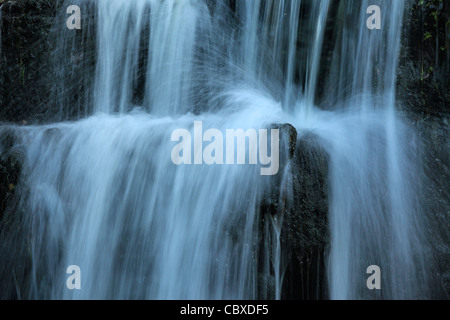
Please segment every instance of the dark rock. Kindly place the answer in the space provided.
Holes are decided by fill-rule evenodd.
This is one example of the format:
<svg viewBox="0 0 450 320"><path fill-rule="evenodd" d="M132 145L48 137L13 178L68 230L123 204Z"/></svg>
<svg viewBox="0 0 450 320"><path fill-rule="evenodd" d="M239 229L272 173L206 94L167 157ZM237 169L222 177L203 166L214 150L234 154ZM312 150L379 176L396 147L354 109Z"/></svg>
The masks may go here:
<svg viewBox="0 0 450 320"><path fill-rule="evenodd" d="M26 183L24 169L26 153L24 148L21 144L13 129L4 128L0 132L0 250L2 258L2 267L0 271L0 277L2 280L0 284L0 295L1 299L21 299L25 297L22 289L26 288L30 280L29 279L32 262L30 258L29 237L31 233L23 219L24 215L24 208L21 204L29 197L29 187Z"/></svg>
<svg viewBox="0 0 450 320"><path fill-rule="evenodd" d="M286 227L287 229L285 241L296 251L300 259L307 252L311 252L319 248L324 248L327 243L328 235L328 202L327 198L328 190L327 182L328 170L328 157L324 150L320 148L315 136L311 134L307 134L302 137L298 143L292 166L292 174L294 194L293 195L294 200L293 212L286 218Z"/></svg>
<svg viewBox="0 0 450 320"><path fill-rule="evenodd" d="M48 85L52 81L49 73L50 67L48 61L49 51L49 43L45 40L53 22L55 1L33 1L23 0L21 1L7 2L3 3L1 24L2 32L2 55L0 59L0 77L2 85L2 107L0 111L0 120L11 122L31 121L31 115L37 115L45 110L45 103L51 93Z"/></svg>
<svg viewBox="0 0 450 320"><path fill-rule="evenodd" d="M276 288L274 276L261 273L259 274L258 275L258 283L259 293L260 297L258 297L259 299L266 300L272 300L276 298Z"/></svg>
<svg viewBox="0 0 450 320"><path fill-rule="evenodd" d="M287 147L289 158L290 159L294 158L297 142L297 130L290 124L285 124L280 127L281 133L281 137L286 144L287 142Z"/></svg>
<svg viewBox="0 0 450 320"><path fill-rule="evenodd" d="M267 129L278 129L280 141L279 148L279 152L280 156L279 161L279 169L278 174L267 178L271 180L271 187L269 190L265 190L263 208L265 213L275 215L278 209L277 208L280 195L280 189L282 186L282 180L284 176L284 172L286 165L288 165L294 156L297 142L297 130L290 124L273 124Z"/></svg>
<svg viewBox="0 0 450 320"><path fill-rule="evenodd" d="M450 32L448 25L450 14L450 3L446 1L425 0L409 2L405 15L404 34L402 41L400 60L397 77L397 95L405 112L412 112L421 115L430 115L437 116L449 114L450 88Z"/></svg>
<svg viewBox="0 0 450 320"><path fill-rule="evenodd" d="M291 263L286 271L286 278L284 282L285 296L291 299L321 299L326 298L326 292L325 255L329 241L328 222L328 156L322 148L314 135L306 133L298 141L294 157L292 161L292 171L293 201L289 211L285 216L282 235L282 245L291 258Z"/></svg>
<svg viewBox="0 0 450 320"><path fill-rule="evenodd" d="M423 150L423 167L425 178L422 188L422 204L429 224L426 228L426 232L432 252L434 258L434 262L432 266L433 276L431 280L434 287L435 298L442 299L443 297L450 298L450 287L448 284L448 274L450 274L450 141L448 138L450 135L450 127L448 121L448 117L438 116L419 116L415 114L410 114L417 133L418 133ZM435 274L437 274L438 279L433 279Z"/></svg>
<svg viewBox="0 0 450 320"><path fill-rule="evenodd" d="M450 272L447 272L442 275L442 285L445 290L447 293L450 292Z"/></svg>
<svg viewBox="0 0 450 320"><path fill-rule="evenodd" d="M16 139L14 131L10 129L4 129L0 134L0 154L12 148L16 141Z"/></svg>
<svg viewBox="0 0 450 320"><path fill-rule="evenodd" d="M450 271L450 151L449 128L450 110L449 106L450 96L450 31L448 24L450 13L450 5L449 1L419 0L408 2L408 7L405 13L404 34L402 41L400 58L397 76L397 96L400 110L410 121L419 137L419 141L423 152L423 167L425 178L422 188L423 192L423 211L426 215L429 224L426 228L427 236L434 260L432 264L431 280L435 299L450 298L448 279Z"/></svg>
<svg viewBox="0 0 450 320"><path fill-rule="evenodd" d="M282 132L288 147L289 151L293 151L289 162L290 170L284 178L280 171L278 179L273 185L270 195L266 196L261 207L261 228L267 231L260 240L263 246L267 247L268 236L267 230L272 230L274 221L282 221L280 238L283 255L282 260L286 267L281 295L283 299L323 299L327 297L325 266L325 255L329 241L328 226L328 157L313 134L304 134L297 140L296 129L289 125L284 125ZM286 193L289 188L292 188L292 194ZM295 150L290 149L295 143ZM280 148L280 153L284 152Z"/></svg>
<svg viewBox="0 0 450 320"><path fill-rule="evenodd" d="M7 122L35 124L79 118L86 115L88 106L86 105L90 92L87 88L92 84L93 78L95 47L95 29L86 27L82 30L67 30L65 22L67 18L66 10L62 6L64 1L48 0L21 0L3 3L2 8L2 14L0 24L1 31L0 82L0 121ZM91 21L90 16L95 14L95 10L85 10L82 21L88 25ZM74 0L74 4L89 6L94 6L96 2Z"/></svg>
<svg viewBox="0 0 450 320"><path fill-rule="evenodd" d="M19 147L13 147L0 155L0 222L1 222L6 209L8 206L11 199L14 195L20 180L25 159L25 152L23 148Z"/></svg>

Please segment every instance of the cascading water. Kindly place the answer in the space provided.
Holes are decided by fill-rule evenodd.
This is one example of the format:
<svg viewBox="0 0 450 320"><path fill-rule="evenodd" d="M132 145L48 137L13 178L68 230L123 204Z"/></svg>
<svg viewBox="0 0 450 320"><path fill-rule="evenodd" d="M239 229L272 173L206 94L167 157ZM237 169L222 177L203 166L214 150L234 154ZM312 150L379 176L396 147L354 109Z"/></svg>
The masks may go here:
<svg viewBox="0 0 450 320"><path fill-rule="evenodd" d="M209 19L206 5L201 1L134 1L128 2L120 1L98 1L99 18L98 27L98 42L99 50L98 59L95 110L109 113L117 111L123 113L131 110L129 105L133 87L138 79L139 66L139 50L142 41L148 41L148 54L144 103L145 109L156 115L166 115L183 114L193 109L192 92L196 79L193 75L204 76L196 72L194 64L194 57L197 47L196 38L199 33L208 31L206 24ZM142 39L141 35L145 26L150 29L148 39ZM115 44L112 48L111 43Z"/></svg>
<svg viewBox="0 0 450 320"><path fill-rule="evenodd" d="M265 256L257 257L261 200L273 180L260 176L258 166L175 166L170 158L172 148L171 135L174 130L185 127L195 136L194 121L203 121L203 128L232 129L266 128L273 124L292 123L302 138L306 132L314 134L329 156L330 203L329 208L331 242L328 263L329 297L334 299L385 298L413 298L427 296L426 266L416 186L421 185L413 138L414 134L395 112L395 79L404 3L400 1L375 1L383 7L383 30L366 29L368 1L341 1L338 7L341 13L352 19L343 26L337 42L329 78L333 83L331 111L323 111L314 106L319 77L327 17L332 1L273 1L247 0L230 4L226 1L99 0L95 2L97 49L92 117L74 122L19 128L5 125L1 130L13 130L26 153L28 194L21 199L21 227L1 243L6 261L2 269L15 274L3 286L2 296L23 298L108 299L261 299L258 280L262 258L265 273L274 277L275 287L273 298L281 298L284 271L287 263L282 257L280 239L283 215L272 217L263 230L269 234ZM366 268L373 264L381 266L383 273L382 292L368 292L365 286ZM69 291L64 287L68 265L80 265L83 279L82 290ZM292 198L289 163L280 173L281 197ZM74 39L63 37L63 48L70 48ZM23 240L20 248L9 250L18 238ZM27 267L17 262L30 261ZM302 18L307 10L307 22Z"/></svg>
<svg viewBox="0 0 450 320"><path fill-rule="evenodd" d="M226 168L197 166L176 168L170 160L171 146L165 142L173 130L181 127L190 128L195 118L187 115L176 121L169 119L154 119L145 115L115 117L104 116L91 118L75 125L51 126L47 130L30 128L25 137L33 136L30 150L42 150L29 159L33 169L30 178L32 211L37 219L34 225L35 233L43 236L45 228L53 236L49 239L42 239L39 247L30 247L34 262L43 259L56 263L48 266L48 272L57 274L60 265L78 264L83 271L83 290L74 293L54 287L53 297L76 298L218 299L255 297L255 264L252 260L255 222L258 216L257 205L264 183L257 170L246 167L236 168L232 166ZM242 123L242 128L252 124L241 119L253 118L256 124L265 123L264 114L246 110L227 120L212 116L201 117L204 126L221 127ZM54 261L58 241L62 249L63 261ZM266 114L275 110L268 102ZM55 281L64 281L64 275ZM52 226L47 226L48 221L52 221Z"/></svg>
<svg viewBox="0 0 450 320"><path fill-rule="evenodd" d="M389 299L408 299L428 296L423 246L424 241L420 226L424 223L418 200L419 196L416 189L422 179L418 165L418 148L414 143L414 134L395 113L395 84L404 2L382 2L383 11L382 30L375 32L364 27L366 20L365 10L373 3L362 0L358 20L358 28L348 25L343 28L341 42L335 55L333 76L340 92L341 103L347 103L348 112L337 117L334 124L326 124L325 131L335 131L327 139L330 146L332 195L330 208L331 230L331 250L329 264L331 298L350 299L370 296L363 286L356 285L361 279L354 274L362 274L369 265L383 266L383 289L378 296ZM349 1L346 9L355 7L355 2ZM341 121L340 128L331 128Z"/></svg>

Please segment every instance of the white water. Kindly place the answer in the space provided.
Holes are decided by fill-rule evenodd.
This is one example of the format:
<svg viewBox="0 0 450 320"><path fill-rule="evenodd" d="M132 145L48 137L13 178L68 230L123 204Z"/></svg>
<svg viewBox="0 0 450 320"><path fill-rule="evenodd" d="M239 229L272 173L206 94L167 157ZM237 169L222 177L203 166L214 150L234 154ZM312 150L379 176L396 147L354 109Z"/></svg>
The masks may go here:
<svg viewBox="0 0 450 320"><path fill-rule="evenodd" d="M192 127L194 120L203 120L205 127L222 129L263 128L274 123L292 123L302 135L307 132L314 133L330 157L330 200L329 211L331 240L328 264L329 296L334 299L375 298L412 298L426 295L427 287L422 246L420 214L415 187L420 181L417 172L413 134L396 114L394 84L403 10L402 1L383 1L383 31L369 31L365 26L367 1L363 1L356 20L344 28L331 70L337 92L332 111L322 111L314 107L326 19L331 2L327 0L310 2L312 31L307 48L297 48L297 38L301 31L301 1L240 1L233 16L224 5L216 7L212 16L205 1L99 0L97 4L98 24L98 51L94 101L95 116L75 122L17 129L26 148L29 173L30 198L26 206L32 231L29 248L32 264L27 298L101 299L105 298L142 299L258 299L257 230L261 197L271 181L260 176L256 166L175 166L170 162L172 130ZM280 235L283 216L278 216L265 231L271 234L267 245L266 270L275 280L275 298L281 298L283 275L286 266L281 254ZM142 105L133 105L133 91L144 66L139 60L141 43L149 43ZM383 272L382 292L368 292L365 287L366 267L378 264ZM82 291L65 290L65 268L74 263L82 269ZM296 56L307 55L304 75L296 83L294 75L300 64ZM353 13L358 4L348 0L346 12ZM285 185L290 173L288 165L281 182ZM282 194L289 197L291 188L288 184Z"/></svg>
<svg viewBox="0 0 450 320"><path fill-rule="evenodd" d="M256 265L253 259L255 222L258 217L257 203L267 180L259 176L258 168L245 166L207 167L208 166L175 167L170 160L171 148L170 137L173 130L182 127L192 129L194 120L203 119L203 127L226 128L240 124L242 128L262 125L268 122L263 118L271 113L276 119L276 108L268 101L264 112L245 110L226 119L211 115L200 117L184 116L176 121L170 118L153 118L144 114L117 117L105 116L93 117L77 123L51 126L55 131L49 135L43 128L30 128L26 135L31 140L29 161L33 168L30 178L32 211L37 219L36 228L48 228L56 241L62 241L64 258L61 265L78 264L83 272L83 290L74 292L54 287L53 296L67 298L105 298L192 299L255 298ZM53 260L54 251L48 249L52 240L48 238L49 243L43 248L32 248L33 261L41 259ZM61 273L61 278L54 281L63 283L66 275ZM51 226L45 226L48 220L53 222Z"/></svg>
<svg viewBox="0 0 450 320"><path fill-rule="evenodd" d="M148 62L144 102L144 109L156 115L166 115L183 114L193 109L192 95L193 84L196 80L194 76L194 58L197 34L208 31L204 25L209 21L206 5L201 1L179 1L175 0L159 1L141 1L104 0L98 1L99 23L98 41L99 49L98 59L95 110L108 113L115 112L125 113L133 107L129 105L133 87L136 83L139 65L139 45L145 40L149 42ZM150 29L149 39L142 39L140 34L147 23Z"/></svg>
<svg viewBox="0 0 450 320"><path fill-rule="evenodd" d="M351 299L368 296L391 299L407 299L428 296L427 281L424 268L423 237L421 230L423 215L420 211L418 189L421 179L419 161L420 152L414 142L414 133L395 113L395 80L399 50L404 3L400 1L382 2L382 30L374 32L366 28L345 28L342 37L342 55L336 62L338 85L342 91L351 82L349 96L344 101L349 109L341 119L327 124L326 133L320 136L329 137L331 160L332 201L330 207L331 231L332 238L329 264L330 296L337 299ZM369 295L363 286L357 286L362 280L355 274L363 274L370 264L379 265L383 271L383 290L377 294ZM371 3L363 0L358 25L363 26L365 22L365 10Z"/></svg>

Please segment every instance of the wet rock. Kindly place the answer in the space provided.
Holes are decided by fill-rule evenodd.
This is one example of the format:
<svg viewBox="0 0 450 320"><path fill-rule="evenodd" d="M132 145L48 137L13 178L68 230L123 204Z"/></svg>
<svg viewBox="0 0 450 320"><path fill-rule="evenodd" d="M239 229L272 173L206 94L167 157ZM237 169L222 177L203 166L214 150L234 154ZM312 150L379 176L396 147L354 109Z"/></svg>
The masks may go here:
<svg viewBox="0 0 450 320"><path fill-rule="evenodd" d="M49 85L52 81L50 73L49 59L51 50L47 35L53 23L54 9L56 1L41 0L35 1L23 0L5 2L2 7L2 21L0 21L2 30L2 37L1 41L2 53L0 57L0 82L2 86L0 101L3 103L0 112L0 121L15 122L19 123L24 120L30 122L46 111L46 101L51 94Z"/></svg>
<svg viewBox="0 0 450 320"><path fill-rule="evenodd" d="M423 195L422 199L423 211L427 218L429 225L425 228L433 258L430 275L433 289L433 298L441 299L450 297L450 287L447 282L450 271L450 154L449 126L450 112L449 104L450 98L450 56L448 20L450 9L450 3L445 1L434 1L430 0L420 1L416 0L407 3L405 14L404 33L401 44L401 51L397 75L397 97L400 111L410 120L422 148L422 158L425 180L422 185Z"/></svg>
<svg viewBox="0 0 450 320"><path fill-rule="evenodd" d="M321 148L316 136L309 133L301 135L299 139L294 127L287 125L283 125L283 132L288 143L290 157L289 161L290 167L287 176L278 175L277 184L273 184L270 195L265 198L261 208L261 226L266 232L261 241L267 248L268 238L267 230L272 230L275 219L282 222L280 238L283 264L286 265L285 274L281 293L283 299L326 299L325 256L329 240L328 225L328 154ZM292 188L292 195L284 194L288 188Z"/></svg>
<svg viewBox="0 0 450 320"><path fill-rule="evenodd" d="M296 128L290 124L273 124L267 129L278 129L279 131L280 144L279 145L279 169L278 174L271 177L271 189L266 191L266 194L264 195L264 199L266 207L270 208L270 213L271 211L274 215L276 211L273 207L278 205L278 200L280 193L280 186L281 186L285 168L289 163L295 155L295 153L297 146L297 136L298 136Z"/></svg>
<svg viewBox="0 0 450 320"><path fill-rule="evenodd" d="M329 242L328 213L328 154L321 148L316 136L308 133L299 138L292 161L292 176L293 200L285 217L281 238L282 244L291 262L286 271L284 286L284 295L290 299L326 299L326 285L325 262L326 251Z"/></svg>
<svg viewBox="0 0 450 320"><path fill-rule="evenodd" d="M324 150L320 147L315 136L311 134L307 134L302 137L298 143L293 160L292 167L293 191L293 201L292 212L287 216L285 225L286 231L284 240L296 253L300 259L307 252L311 252L316 249L325 247L328 237L328 188L327 184L328 168L328 157Z"/></svg>
<svg viewBox="0 0 450 320"><path fill-rule="evenodd" d="M258 275L258 286L260 294L260 299L265 300L272 300L276 298L276 289L275 280L273 276L261 273L259 274Z"/></svg>
<svg viewBox="0 0 450 320"><path fill-rule="evenodd" d="M23 148L19 147L13 147L8 150L4 152L0 155L0 222L1 222L6 210L10 203L10 202L14 195L19 184L25 159L25 152Z"/></svg>
<svg viewBox="0 0 450 320"><path fill-rule="evenodd" d="M297 131L291 124L284 124L280 126L281 138L284 144L286 144L285 148L288 150L288 154L290 160L294 157L296 149L297 141L298 136Z"/></svg>
<svg viewBox="0 0 450 320"><path fill-rule="evenodd" d="M68 30L65 23L67 18L66 9L61 7L65 1L43 0L17 0L3 3L0 25L1 30L0 79L0 121L5 122L36 124L79 118L86 115L86 100L89 93L86 87L92 84L95 67L93 60L94 53L95 33L94 28L85 28L81 30ZM92 8L84 11L82 22L89 23L96 10ZM94 7L96 2L83 1L83 6ZM66 31L65 38L67 42L62 41L61 36Z"/></svg>
<svg viewBox="0 0 450 320"><path fill-rule="evenodd" d="M432 276L430 280L434 288L433 293L433 298L441 299L450 297L450 286L448 280L448 276L450 273L450 141L448 138L450 134L450 127L447 120L448 116L418 116L415 114L408 114L412 118L415 130L419 136L419 140L423 150L423 157L424 179L422 188L423 192L422 200L423 210L428 220L428 225L426 228L426 233L434 260L432 267Z"/></svg>
<svg viewBox="0 0 450 320"><path fill-rule="evenodd" d="M442 275L442 285L446 292L450 292L450 272L447 272Z"/></svg>
<svg viewBox="0 0 450 320"><path fill-rule="evenodd" d="M16 142L16 138L13 130L5 129L0 133L0 154L1 154L6 151L11 149L15 143Z"/></svg>
<svg viewBox="0 0 450 320"><path fill-rule="evenodd" d="M450 49L449 45L450 35L448 27L448 19L450 12L450 3L445 1L438 1L428 0L420 1L416 0L407 3L405 14L404 33L401 45L401 52L397 76L397 92L398 100L402 102L402 107L404 111L417 114L422 116L426 115L441 116L449 113L450 89Z"/></svg>

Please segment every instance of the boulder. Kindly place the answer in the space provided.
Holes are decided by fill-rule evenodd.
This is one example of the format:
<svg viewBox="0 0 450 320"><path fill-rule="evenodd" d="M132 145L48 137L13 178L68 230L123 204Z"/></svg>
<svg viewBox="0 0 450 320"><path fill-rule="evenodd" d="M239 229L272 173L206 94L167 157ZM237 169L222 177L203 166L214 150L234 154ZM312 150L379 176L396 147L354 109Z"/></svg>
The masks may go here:
<svg viewBox="0 0 450 320"><path fill-rule="evenodd" d="M280 133L281 142L280 153L288 149L289 156L286 162L280 161L280 166L291 165L283 180L283 172L280 168L280 174L276 176L270 192L264 199L261 209L261 230L272 230L274 218L281 223L280 239L282 256L282 264L286 268L281 292L282 299L326 299L325 254L329 242L328 221L328 155L320 146L316 136L310 133L303 134L298 138L295 128L290 125L282 125ZM266 248L269 235L261 231L261 246ZM273 292L273 280L270 288L260 288L262 292ZM284 196L283 191L291 188L292 196Z"/></svg>
<svg viewBox="0 0 450 320"><path fill-rule="evenodd" d="M23 167L25 160L25 153L24 149L18 146L14 146L10 145L11 136L7 135L1 139L3 147L5 143L8 147L4 152L0 154L0 224L8 206L15 193L20 181Z"/></svg>

